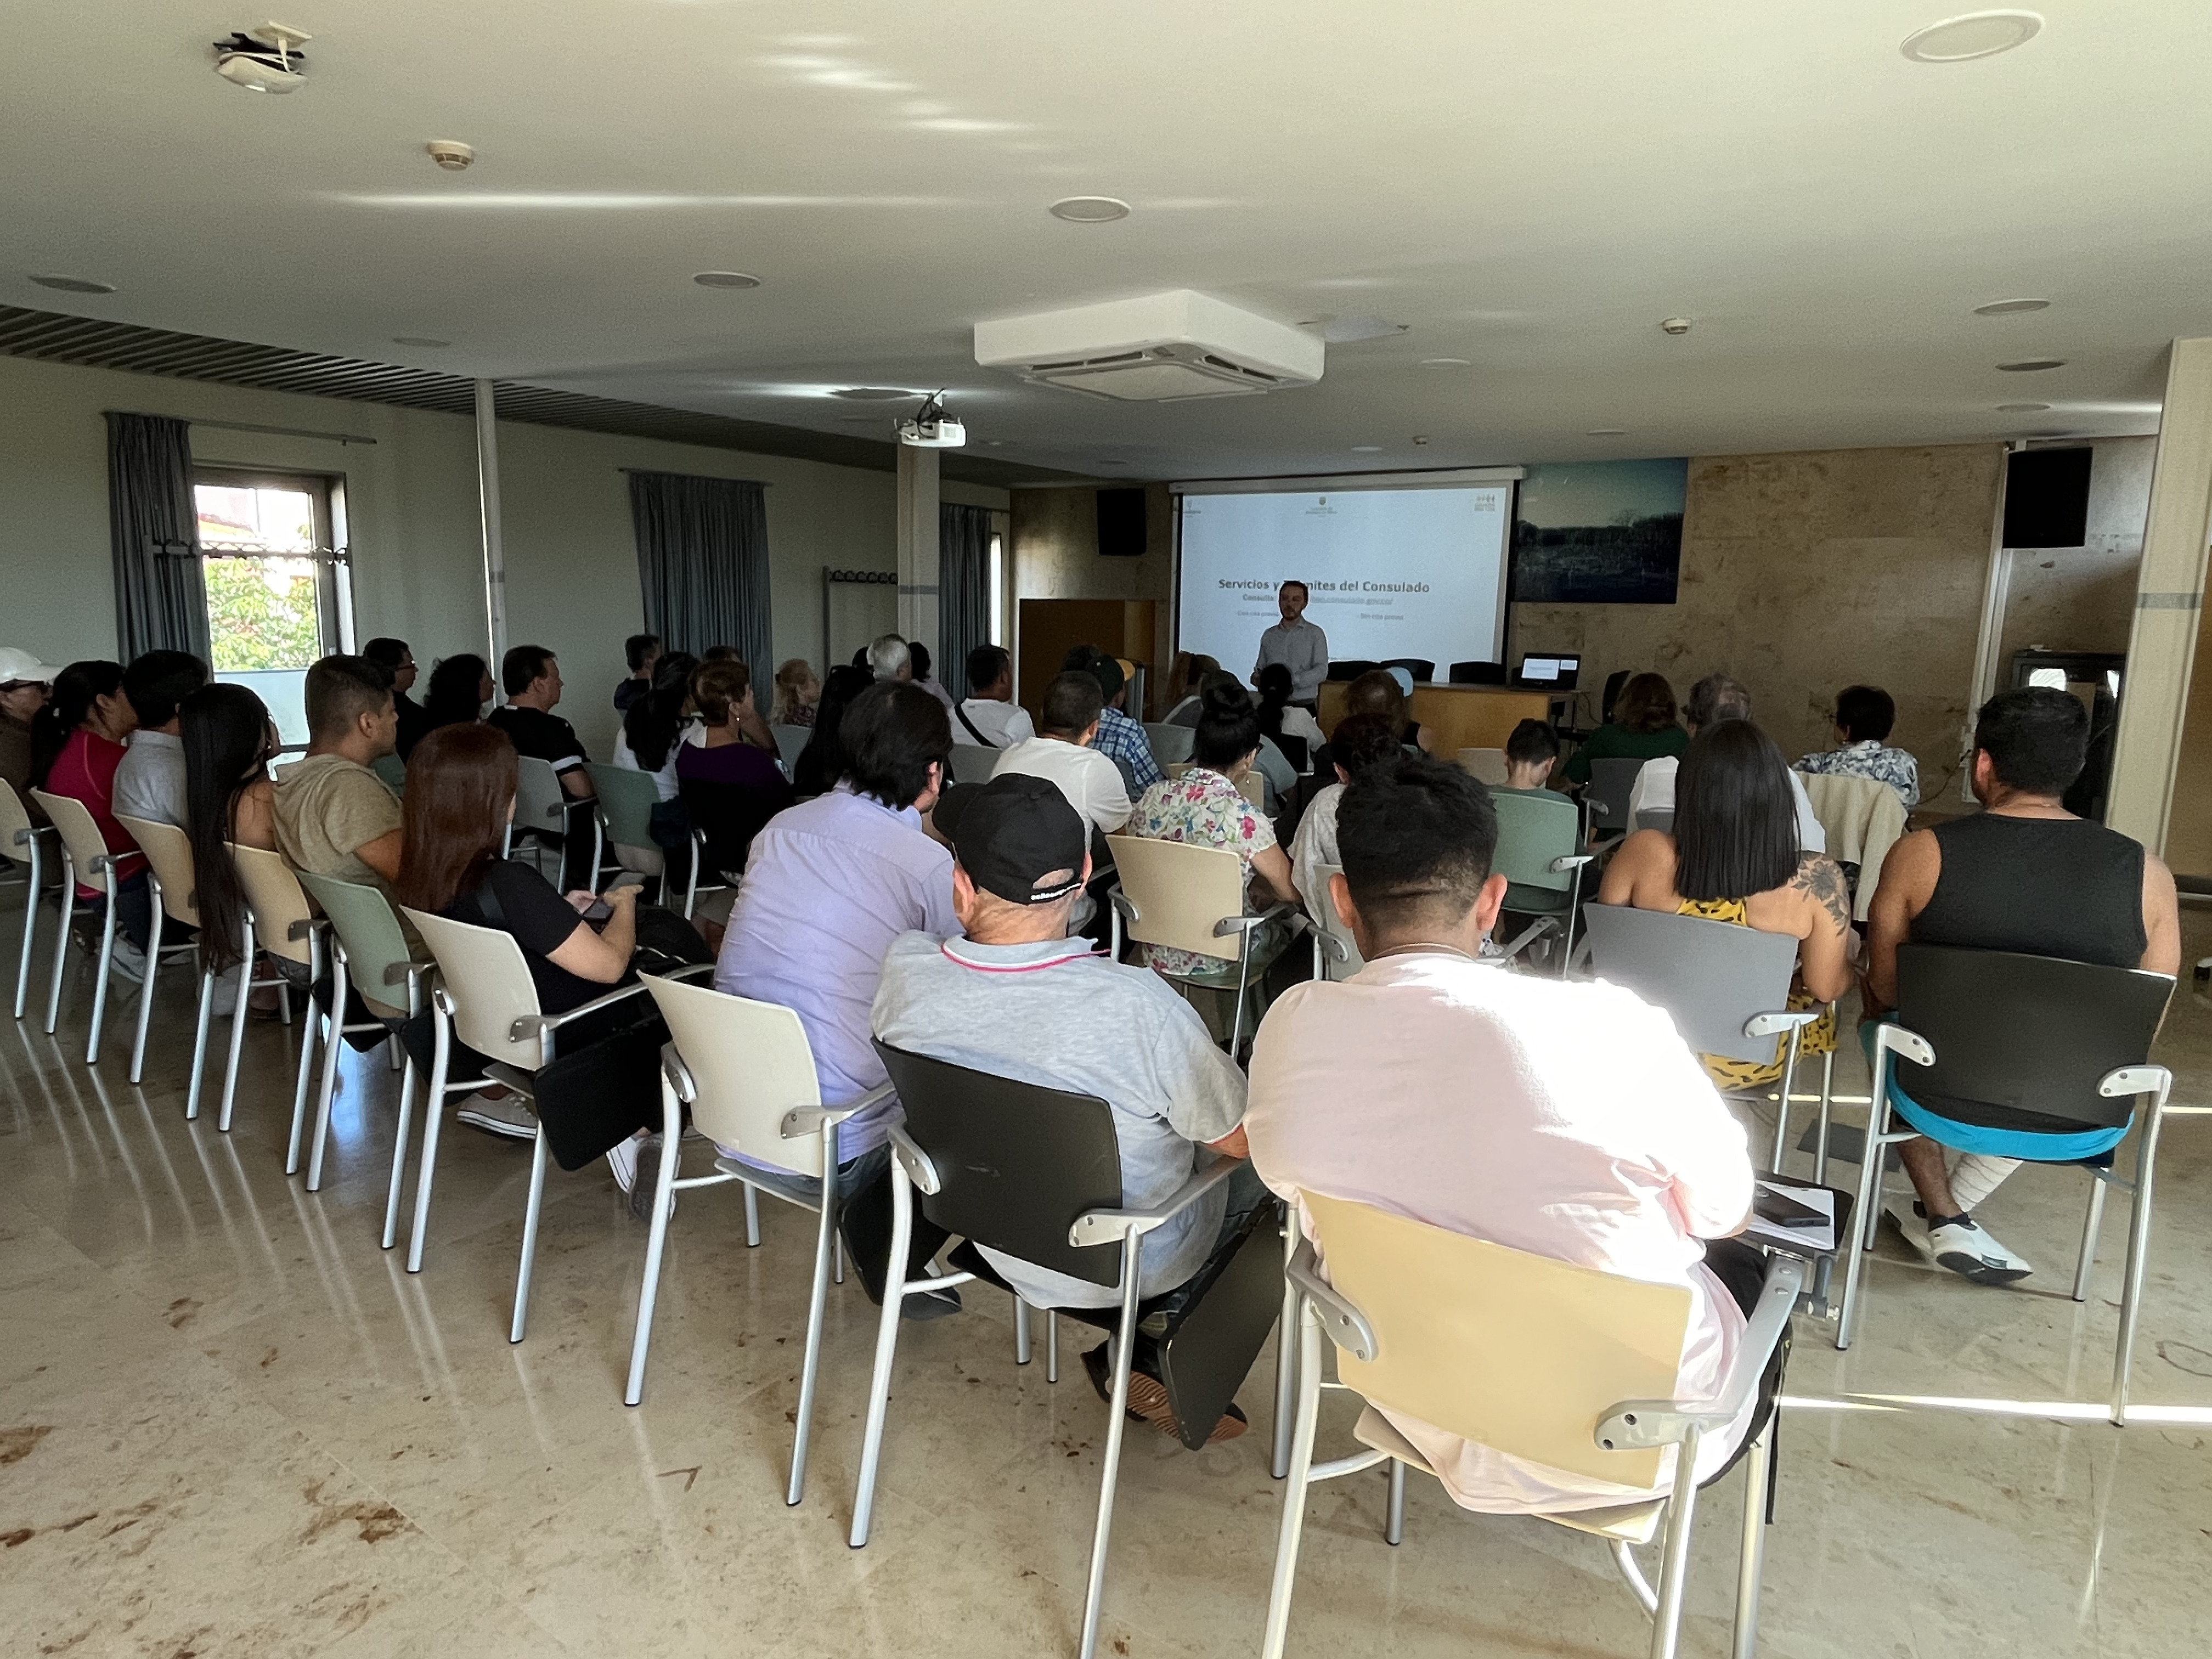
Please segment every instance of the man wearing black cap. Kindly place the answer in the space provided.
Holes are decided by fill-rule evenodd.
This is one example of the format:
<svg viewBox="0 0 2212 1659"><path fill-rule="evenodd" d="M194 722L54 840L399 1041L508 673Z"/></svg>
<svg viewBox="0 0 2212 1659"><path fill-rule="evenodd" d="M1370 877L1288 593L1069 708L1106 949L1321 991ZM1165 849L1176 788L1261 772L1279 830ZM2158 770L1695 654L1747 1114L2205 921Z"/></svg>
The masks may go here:
<svg viewBox="0 0 2212 1659"><path fill-rule="evenodd" d="M1198 1014L1156 975L1097 956L1088 941L1067 937L1071 913L1089 872L1085 825L1053 782L1025 774L1009 774L945 792L935 806L934 825L954 846L953 903L964 933L948 939L908 932L890 945L872 1010L872 1030L884 1043L978 1070L1104 1099L1114 1109L1126 1205L1137 1208L1165 1201L1207 1158L1206 1147L1243 1158L1244 1075L1212 1042ZM1140 1292L1150 1298L1191 1283L1217 1249L1233 1245L1247 1213L1267 1195L1249 1168L1144 1240ZM1116 1304L1117 1291L987 1249L989 1263L1035 1307L1096 1308ZM1172 1431L1164 1388L1143 1377L1148 1357L1134 1354L1131 1408ZM1105 1372L1103 1345L1085 1358L1095 1383ZM1224 1419L1216 1438L1241 1431L1242 1419Z"/></svg>

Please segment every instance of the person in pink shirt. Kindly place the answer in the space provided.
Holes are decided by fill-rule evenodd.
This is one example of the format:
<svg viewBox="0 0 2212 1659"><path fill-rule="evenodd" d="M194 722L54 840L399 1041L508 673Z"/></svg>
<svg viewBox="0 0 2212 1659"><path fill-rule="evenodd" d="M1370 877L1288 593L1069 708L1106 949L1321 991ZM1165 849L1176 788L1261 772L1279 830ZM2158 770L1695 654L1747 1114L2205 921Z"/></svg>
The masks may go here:
<svg viewBox="0 0 2212 1659"><path fill-rule="evenodd" d="M151 922L145 860L132 836L116 821L113 806L115 776L126 752L126 741L137 726L137 717L123 688L124 667L112 660L92 659L71 663L55 678L52 699L35 718L33 728L32 787L81 802L89 811L109 853L123 856L114 873L118 927L133 950L118 949L118 960L128 974L139 972ZM94 898L96 890L79 881L77 897Z"/></svg>
<svg viewBox="0 0 2212 1659"><path fill-rule="evenodd" d="M1741 1340L1762 1277L1760 1253L1730 1237L1749 1223L1753 1187L1745 1133L1664 1013L1613 985L1520 975L1478 957L1506 886L1491 870L1498 826L1486 790L1457 766L1413 757L1364 773L1346 787L1336 811L1341 870L1328 895L1368 964L1346 981L1300 984L1274 1003L1255 1040L1245 1127L1255 1170L1272 1189L1301 1209L1307 1191L1352 1200L1533 1255L1692 1291L1692 1314L1678 1373L1678 1395L1702 1398L1716 1391ZM1394 1411L1389 1420L1419 1450L1461 1506L1498 1513L1563 1512L1618 1504L1638 1495L1618 1486L1516 1458ZM1708 1479L1733 1456L1771 1398L1773 1375L1741 1418L1700 1445L1697 1476Z"/></svg>

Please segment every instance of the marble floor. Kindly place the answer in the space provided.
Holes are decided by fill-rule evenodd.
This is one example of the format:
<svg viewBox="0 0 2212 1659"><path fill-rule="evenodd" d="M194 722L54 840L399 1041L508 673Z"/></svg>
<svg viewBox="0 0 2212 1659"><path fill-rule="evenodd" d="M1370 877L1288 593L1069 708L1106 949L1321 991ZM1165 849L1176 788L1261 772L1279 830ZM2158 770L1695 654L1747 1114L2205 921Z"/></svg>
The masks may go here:
<svg viewBox="0 0 2212 1659"><path fill-rule="evenodd" d="M346 1060L324 1190L283 1176L291 1032L252 1026L234 1129L181 1115L191 1036L186 986L161 988L144 1086L125 1080L135 991L118 1000L100 1064L82 1063L88 980L76 980L54 1039L33 1019L0 1026L0 1652L179 1659L291 1655L1056 1655L1074 1651L1104 1414L1074 1364L1015 1368L1004 1298L975 1292L963 1316L906 1329L873 1543L845 1546L873 1322L856 1282L833 1294L815 1453L805 1504L782 1503L811 1246L808 1217L763 1202L763 1244L748 1250L733 1188L687 1197L675 1224L646 1403L620 1404L644 1240L602 1166L552 1178L529 1340L505 1340L528 1161L520 1146L449 1129L425 1271L377 1248L398 1081L377 1055ZM2181 1119L2168 1131L2130 1428L2103 1422L2125 1212L2107 1214L2098 1285L2086 1305L2064 1295L2081 1207L2079 1176L2028 1170L1987 1206L1991 1226L2045 1267L2026 1289L1982 1291L1912 1262L1889 1237L1873 1261L1862 1340L1838 1356L1824 1326L1800 1322L1765 1586L1764 1651L1792 1659L2202 1655L2212 1650L2212 1119ZM1416 1478L1402 1547L1382 1542L1382 1480L1371 1475L1316 1491L1291 1638L1296 1654L1635 1656L1648 1628L1594 1541L1534 1522L1466 1516ZM1195 1455L1140 1430L1126 1458L1102 1652L1129 1657L1256 1653L1281 1500L1267 1468L1272 1362L1264 1357L1243 1398L1255 1431ZM1731 1477L1703 1505L1685 1651L1724 1654L1741 1484ZM2212 1006L2183 989L2161 1043L2185 1103L2212 1096ZM0 890L0 933L12 958L21 898ZM2212 949L2212 924L2191 912L2188 957ZM1839 1087L1864 1092L1855 1054L1839 1066Z"/></svg>

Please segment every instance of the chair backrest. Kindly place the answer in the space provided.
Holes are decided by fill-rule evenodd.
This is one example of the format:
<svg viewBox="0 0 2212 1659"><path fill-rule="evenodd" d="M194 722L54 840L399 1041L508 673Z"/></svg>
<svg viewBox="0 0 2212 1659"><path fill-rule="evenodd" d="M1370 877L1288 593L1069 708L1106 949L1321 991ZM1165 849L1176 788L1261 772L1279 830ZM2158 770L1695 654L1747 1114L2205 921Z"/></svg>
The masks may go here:
<svg viewBox="0 0 2212 1659"><path fill-rule="evenodd" d="M305 967L313 964L313 949L308 938L290 936L294 923L312 920L315 914L293 867L276 852L226 842L253 919L257 939L263 951Z"/></svg>
<svg viewBox="0 0 2212 1659"><path fill-rule="evenodd" d="M1237 787L1241 795L1253 806L1264 810L1266 779L1255 764L1248 769L1237 781ZM1194 763L1181 762L1163 764L1164 774L1169 780L1177 780L1194 769Z"/></svg>
<svg viewBox="0 0 2212 1659"><path fill-rule="evenodd" d="M1331 660L1327 668L1327 678L1333 681L1351 681L1382 665L1376 661L1366 659Z"/></svg>
<svg viewBox="0 0 2212 1659"><path fill-rule="evenodd" d="M1504 751L1501 747L1462 747L1456 753L1457 764L1488 787L1499 787L1506 785L1509 775Z"/></svg>
<svg viewBox="0 0 2212 1659"><path fill-rule="evenodd" d="M1492 872L1504 874L1512 886L1564 893L1572 886L1572 872L1554 872L1548 867L1553 860L1581 852L1581 808L1564 795L1549 798L1500 792L1492 797L1498 827L1498 840Z"/></svg>
<svg viewBox="0 0 2212 1659"><path fill-rule="evenodd" d="M1996 1128L2069 1133L2086 1126L2116 1127L2130 1121L2133 1097L2102 1097L2097 1084L2113 1069L2143 1065L2175 983L2168 975L2008 952L1910 944L1898 947L1898 1019L1934 1047L1936 1061L1932 1067L1904 1066L1899 1085L1912 1100L1954 1121Z"/></svg>
<svg viewBox="0 0 2212 1659"><path fill-rule="evenodd" d="M1505 664L1500 662L1472 660L1455 663L1449 665L1448 675L1449 684L1504 685L1507 678Z"/></svg>
<svg viewBox="0 0 2212 1659"><path fill-rule="evenodd" d="M406 764L396 752L379 757L372 763L371 769L396 794L404 794Z"/></svg>
<svg viewBox="0 0 2212 1659"><path fill-rule="evenodd" d="M1602 722L1611 722L1619 696L1632 675L1632 670L1614 670L1608 675L1602 687L1600 718Z"/></svg>
<svg viewBox="0 0 2212 1659"><path fill-rule="evenodd" d="M1331 894L1331 878L1342 872L1340 866L1326 865L1315 866L1317 891L1306 896L1308 915L1316 929L1340 945L1345 955L1340 963L1325 951L1322 957L1324 979L1332 981L1341 981L1360 971L1366 965L1351 933L1336 914Z"/></svg>
<svg viewBox="0 0 2212 1659"><path fill-rule="evenodd" d="M42 789L33 789L29 793L52 821L72 862L76 883L103 894L108 890L108 876L94 869L92 861L109 851L88 808L74 798L58 795Z"/></svg>
<svg viewBox="0 0 2212 1659"><path fill-rule="evenodd" d="M1645 808L1636 811L1634 828L1640 830L1652 830L1671 835L1674 815L1672 808L1660 809Z"/></svg>
<svg viewBox="0 0 2212 1659"><path fill-rule="evenodd" d="M1138 915L1127 926L1130 937L1142 943L1178 948L1222 960L1237 961L1242 950L1242 934L1216 938L1213 928L1222 920L1243 915L1246 877L1243 860L1231 850L1144 837L1110 835L1107 838L1124 893Z"/></svg>
<svg viewBox="0 0 2212 1659"><path fill-rule="evenodd" d="M1192 752L1195 733L1194 727L1162 722L1144 724L1154 760L1163 767L1188 761Z"/></svg>
<svg viewBox="0 0 2212 1659"><path fill-rule="evenodd" d="M519 756L514 823L517 828L560 833L565 830L568 798L550 763L539 758Z"/></svg>
<svg viewBox="0 0 2212 1659"><path fill-rule="evenodd" d="M645 975L644 981L669 1027L674 1044L697 1090L691 1106L692 1123L710 1139L755 1160L816 1179L822 1176L822 1139L817 1133L783 1139L781 1120L793 1108L821 1105L817 1068L803 1025L793 1009L715 990L708 986Z"/></svg>
<svg viewBox="0 0 2212 1659"><path fill-rule="evenodd" d="M981 783L988 781L1001 750L996 748L970 744L955 744L951 753L949 765L952 781L958 783Z"/></svg>
<svg viewBox="0 0 2212 1659"><path fill-rule="evenodd" d="M198 927L201 923L197 908L195 866L189 838L183 830L172 824L118 813L117 820L132 836L146 856L161 890L162 908L169 918L189 927Z"/></svg>
<svg viewBox="0 0 2212 1659"><path fill-rule="evenodd" d="M17 834L34 828L24 799L6 780L0 780L0 857L15 856L12 852Z"/></svg>
<svg viewBox="0 0 2212 1659"><path fill-rule="evenodd" d="M1887 851L1907 832L1907 816L1899 793L1881 781L1853 775L1798 774L1795 775L1824 831L1826 850L1832 858L1858 868L1854 910L1856 920L1867 920Z"/></svg>
<svg viewBox="0 0 2212 1659"><path fill-rule="evenodd" d="M1377 1340L1371 1362L1339 1352L1340 1378L1380 1407L1398 1410L1480 1444L1567 1472L1648 1491L1659 1477L1663 1448L1606 1450L1594 1438L1597 1423L1622 1401L1674 1398L1692 1303L1688 1286L1656 1284L1540 1257L1351 1201L1306 1190L1302 1195L1332 1286L1362 1311Z"/></svg>
<svg viewBox="0 0 2212 1659"><path fill-rule="evenodd" d="M404 906L401 912L421 935L437 963L442 985L454 1006L453 1024L459 1040L490 1060L534 1071L544 1063L543 1042L535 1036L518 1040L509 1034L514 1020L542 1012L526 958L514 938L503 931L460 922Z"/></svg>
<svg viewBox="0 0 2212 1659"><path fill-rule="evenodd" d="M1431 681L1434 676L1435 664L1431 659L1394 659L1383 660L1379 665L1385 669L1405 668L1417 683Z"/></svg>
<svg viewBox="0 0 2212 1659"><path fill-rule="evenodd" d="M775 742L780 760L788 776L812 735L812 727L787 725L771 726L771 733Z"/></svg>
<svg viewBox="0 0 2212 1659"><path fill-rule="evenodd" d="M650 827L652 812L659 799L658 789L652 774L606 763L588 763L586 769L598 798L599 812L606 823L608 842L647 848L653 846Z"/></svg>
<svg viewBox="0 0 2212 1659"><path fill-rule="evenodd" d="M929 1155L942 1182L940 1192L921 1197L924 1214L942 1228L1035 1265L1106 1287L1119 1284L1121 1261L1117 1247L1070 1244L1070 1228L1085 1211L1120 1207L1123 1194L1118 1145L1110 1107L1101 1099L1017 1081L878 1043L879 1053L904 1110L906 1133Z"/></svg>
<svg viewBox="0 0 2212 1659"><path fill-rule="evenodd" d="M1697 1052L1748 1061L1771 1061L1776 1053L1777 1036L1746 1037L1743 1026L1756 1013L1785 1012L1797 954L1797 939L1723 921L1640 909L1624 905L1592 903L1583 913L1592 968L1597 975L1667 1011L1683 1040Z"/></svg>
<svg viewBox="0 0 2212 1659"><path fill-rule="evenodd" d="M401 1017L407 1012L404 980L396 987L386 977L388 969L416 959L391 901L382 890L372 885L299 871L296 879L328 918L347 957L349 982L372 1011L382 1016Z"/></svg>
<svg viewBox="0 0 2212 1659"><path fill-rule="evenodd" d="M1629 804L1637 776L1645 761L1632 757L1607 757L1593 760L1587 798L1590 803L1592 829L1624 830L1629 827Z"/></svg>

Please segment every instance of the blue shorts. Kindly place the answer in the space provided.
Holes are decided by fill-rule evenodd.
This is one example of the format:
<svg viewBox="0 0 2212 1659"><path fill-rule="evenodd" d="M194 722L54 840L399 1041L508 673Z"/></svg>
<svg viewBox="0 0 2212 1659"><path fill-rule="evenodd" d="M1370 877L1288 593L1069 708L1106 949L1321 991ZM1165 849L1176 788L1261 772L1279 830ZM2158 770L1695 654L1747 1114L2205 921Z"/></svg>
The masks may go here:
<svg viewBox="0 0 2212 1659"><path fill-rule="evenodd" d="M2047 1133L1966 1124L1945 1117L1919 1104L1902 1090L1898 1080L1905 1066L1893 1063L1888 1096L1895 1116L1918 1133L1945 1146L1965 1152L2044 1163L2071 1163L2098 1158L2112 1150L2124 1139L2132 1122L2113 1128L2100 1127L2062 1133ZM1894 1023L1893 1017L1885 1016L1881 1022L1863 1021L1859 1034L1870 1068L1874 1061L1873 1039L1876 1023Z"/></svg>

